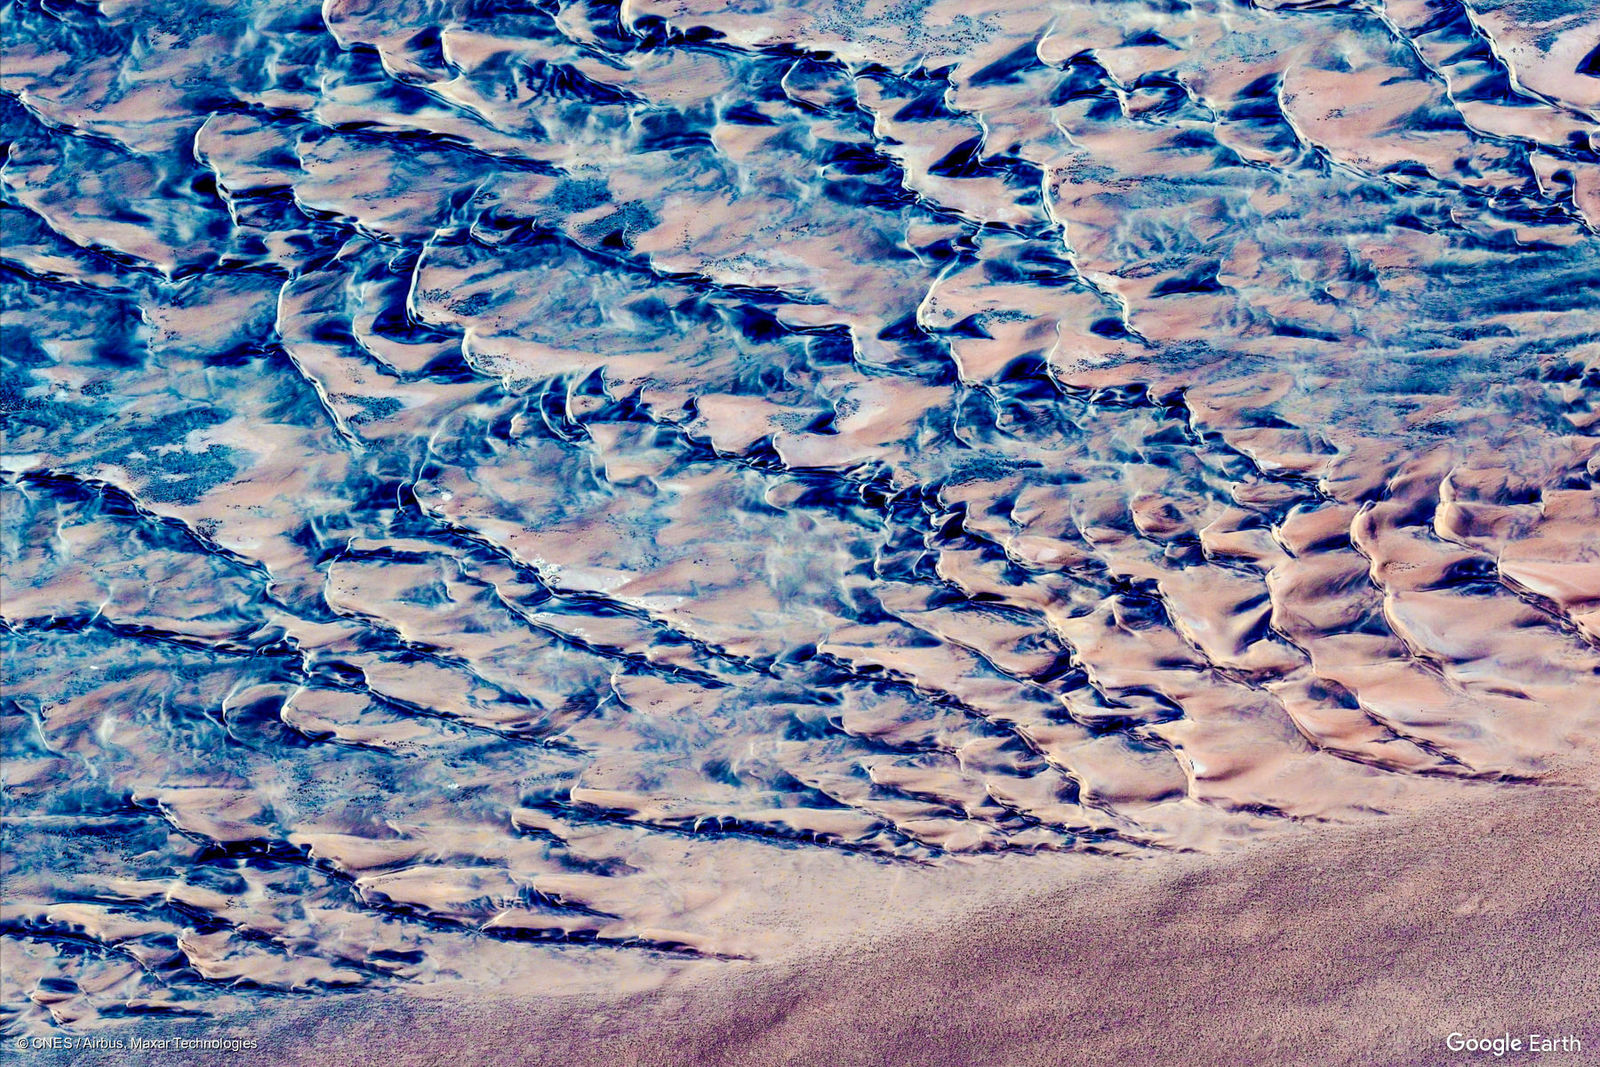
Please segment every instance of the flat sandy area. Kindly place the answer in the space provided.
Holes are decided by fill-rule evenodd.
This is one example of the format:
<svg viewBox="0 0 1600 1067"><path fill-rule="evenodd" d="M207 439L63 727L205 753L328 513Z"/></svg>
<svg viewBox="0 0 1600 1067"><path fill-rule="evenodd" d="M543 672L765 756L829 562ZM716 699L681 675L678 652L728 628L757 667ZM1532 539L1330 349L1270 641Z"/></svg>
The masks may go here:
<svg viewBox="0 0 1600 1067"><path fill-rule="evenodd" d="M232 1025L143 1031L149 1035L246 1033L261 1045L256 1054L152 1056L165 1062L344 1064L759 1065L1251 1065L1416 1065L1484 1062L1595 1063L1600 1047L1600 802L1586 789L1484 788L1460 806L1348 828L1314 828L1225 856L1172 856L1145 863L1059 857L1006 870L1006 858L914 880L866 879L827 907L860 917L860 929L762 962L694 968L656 989L521 997L462 992L283 999L277 1011ZM1452 1032L1472 1037L1576 1036L1585 1051L1474 1053L1447 1048ZM81 1054L75 1062L127 1063L141 1053ZM882 893L896 897L895 912L920 917L886 925ZM906 894L939 893L918 909Z"/></svg>

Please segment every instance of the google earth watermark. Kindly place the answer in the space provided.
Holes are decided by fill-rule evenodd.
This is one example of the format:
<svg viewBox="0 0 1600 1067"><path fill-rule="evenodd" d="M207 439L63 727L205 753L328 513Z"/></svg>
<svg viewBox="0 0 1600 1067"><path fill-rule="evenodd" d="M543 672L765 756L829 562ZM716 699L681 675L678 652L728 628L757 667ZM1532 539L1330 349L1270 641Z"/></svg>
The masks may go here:
<svg viewBox="0 0 1600 1067"><path fill-rule="evenodd" d="M1581 1052L1585 1048L1582 1041L1576 1034L1551 1035L1532 1032L1516 1035L1505 1031L1497 1035L1471 1035L1454 1031L1445 1038L1445 1047L1452 1052L1462 1052L1501 1058L1516 1054L1537 1056L1558 1052Z"/></svg>

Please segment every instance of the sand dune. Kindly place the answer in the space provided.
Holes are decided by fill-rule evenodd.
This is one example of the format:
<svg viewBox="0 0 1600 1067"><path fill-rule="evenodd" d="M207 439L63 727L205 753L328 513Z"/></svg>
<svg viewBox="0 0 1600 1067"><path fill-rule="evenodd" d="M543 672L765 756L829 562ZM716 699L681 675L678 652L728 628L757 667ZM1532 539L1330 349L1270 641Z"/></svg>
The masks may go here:
<svg viewBox="0 0 1600 1067"><path fill-rule="evenodd" d="M842 898L792 900L791 923L822 907L841 909L864 926L760 964L723 964L644 992L553 995L436 986L429 994L352 994L318 1002L286 1001L210 1027L145 1029L150 1035L249 1036L263 1049L214 1062L352 1065L374 1061L627 1067L800 1065L1143 1065L1422 1065L1488 1062L1496 1057L1449 1050L1449 1036L1577 1038L1585 1049L1506 1061L1577 1065L1593 1062L1600 1036L1600 804L1591 790L1505 790L1471 797L1453 808L1346 830L1299 834L1226 857L1186 856L1155 864L1100 865L1091 872L1070 857L999 874L987 868L931 872L922 881L867 877ZM885 926L880 915L891 896L905 918Z"/></svg>
<svg viewBox="0 0 1600 1067"><path fill-rule="evenodd" d="M1600 727L1600 53L1585 0L17 0L0 10L4 357L0 378L0 834L0 1038L102 1040L232 1024L272 1037L270 1060L1007 1063L1426 1063L1451 1031L1591 1024L1590 852Z"/></svg>

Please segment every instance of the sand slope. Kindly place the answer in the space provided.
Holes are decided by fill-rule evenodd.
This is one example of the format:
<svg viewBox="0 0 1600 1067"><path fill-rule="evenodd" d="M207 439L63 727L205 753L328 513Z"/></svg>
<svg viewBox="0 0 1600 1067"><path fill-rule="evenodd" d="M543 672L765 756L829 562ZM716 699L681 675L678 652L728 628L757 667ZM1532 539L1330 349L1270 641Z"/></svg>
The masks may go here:
<svg viewBox="0 0 1600 1067"><path fill-rule="evenodd" d="M349 997L281 1002L281 1013L237 1021L263 1047L258 1062L297 1064L431 1063L605 1065L911 1065L1212 1064L1399 1065L1483 1062L1593 1063L1600 1046L1600 854L1600 806L1587 790L1497 789L1460 807L1339 831L1299 835L1226 857L1185 856L1160 865L1111 862L1086 875L1077 863L1019 885L981 864L961 873L967 897L958 911L929 907L934 920L838 941L767 964L740 964L644 994L567 996ZM1447 1051L1447 1034L1490 1035L1576 1034L1588 1051L1502 1058ZM885 885L868 883L856 906L866 916Z"/></svg>

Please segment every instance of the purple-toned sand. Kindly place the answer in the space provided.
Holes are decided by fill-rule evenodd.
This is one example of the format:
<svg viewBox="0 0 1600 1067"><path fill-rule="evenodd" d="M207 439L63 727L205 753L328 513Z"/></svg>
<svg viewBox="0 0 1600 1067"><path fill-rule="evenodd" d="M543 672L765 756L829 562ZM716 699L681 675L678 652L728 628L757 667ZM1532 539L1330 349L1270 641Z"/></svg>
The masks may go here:
<svg viewBox="0 0 1600 1067"><path fill-rule="evenodd" d="M1600 8L1588 0L12 0L1 9L0 420L0 1044L21 1063L1069 1065L1600 1063Z"/></svg>

